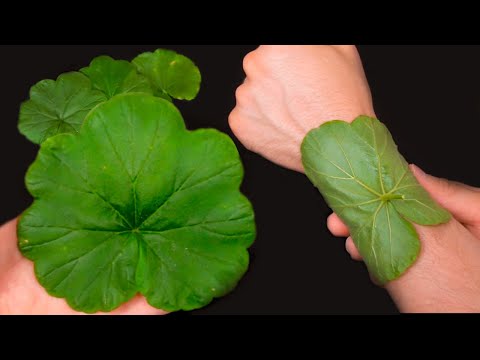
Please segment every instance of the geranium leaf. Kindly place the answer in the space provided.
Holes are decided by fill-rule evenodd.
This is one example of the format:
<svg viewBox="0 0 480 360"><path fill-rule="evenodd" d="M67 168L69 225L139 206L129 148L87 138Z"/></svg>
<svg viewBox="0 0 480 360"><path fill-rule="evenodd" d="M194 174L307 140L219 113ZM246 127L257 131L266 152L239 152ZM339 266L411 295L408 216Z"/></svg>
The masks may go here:
<svg viewBox="0 0 480 360"><path fill-rule="evenodd" d="M92 89L92 85L89 79L79 72L71 72L60 75L56 81L52 80L45 80L41 81L32 87L30 91L30 99L21 105L19 119L19 131L31 141L38 144L50 137L62 133L77 133L80 128L87 113L97 105L106 100L105 95L99 91Z"/></svg>
<svg viewBox="0 0 480 360"><path fill-rule="evenodd" d="M107 97L109 99L118 94L133 92L143 92L151 94L153 93L149 82L144 76L137 73L135 67L127 61L123 60L115 60L108 56L100 56L91 61L90 66L79 70L91 79L94 88L103 92Z"/></svg>
<svg viewBox="0 0 480 360"><path fill-rule="evenodd" d="M19 246L24 255L35 262L35 271L39 281L52 296L65 298L73 309L89 313L113 310L140 291L151 305L169 311L194 309L206 305L215 297L222 296L234 287L248 267L248 248L254 240L255 232L254 214L250 202L238 191L244 172L236 147L229 137L215 130L187 131L178 109L167 101L148 94L120 94L96 107L87 117L78 135L64 134L50 138L42 144L37 159L30 167L26 179L28 189L35 199L33 204L21 217L18 227Z"/></svg>
<svg viewBox="0 0 480 360"><path fill-rule="evenodd" d="M302 145L302 159L307 176L320 191L328 204L349 228L353 239L371 273L382 283L397 279L416 260L420 247L418 236L410 221L424 225L434 225L446 222L450 219L450 214L434 202L429 195L417 181L404 158L399 153L388 129L377 119L361 116L351 124L341 121L330 121L311 131L305 138Z"/></svg>
<svg viewBox="0 0 480 360"><path fill-rule="evenodd" d="M165 94L175 99L184 100L191 100L195 98L199 92L201 80L201 75L199 70L195 64L188 58L175 52L170 50L159 49L154 52L146 52L136 57L132 62L136 67L138 72L146 76L150 81L155 91L156 96L164 97Z"/></svg>

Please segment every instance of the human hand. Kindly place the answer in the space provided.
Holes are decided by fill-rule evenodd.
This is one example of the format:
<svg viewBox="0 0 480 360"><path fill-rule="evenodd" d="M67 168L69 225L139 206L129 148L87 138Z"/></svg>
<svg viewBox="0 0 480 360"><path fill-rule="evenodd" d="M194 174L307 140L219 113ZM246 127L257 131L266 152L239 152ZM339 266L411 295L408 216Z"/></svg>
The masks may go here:
<svg viewBox="0 0 480 360"><path fill-rule="evenodd" d="M415 225L421 241L421 250L417 261L398 279L389 283L385 286L400 310L404 312L480 312L480 189L428 175L414 165L410 167L420 183L438 203L451 212L453 216L451 221L442 225L431 227ZM336 215L332 214L327 221L328 228L335 236L344 237L350 236L348 229ZM362 260L361 256L354 244L352 238L348 237L346 243L346 249L354 260Z"/></svg>
<svg viewBox="0 0 480 360"><path fill-rule="evenodd" d="M324 122L334 119L352 121L359 115L375 116L369 88L358 52L354 46L328 46L324 45L304 46L284 46L272 45L260 47L246 56L244 60L244 69L247 76L244 84L239 87L236 94L237 104L229 118L230 127L238 139L250 150L258 153L276 164L297 171L303 171L300 152L301 143L308 131L319 126Z"/></svg>
<svg viewBox="0 0 480 360"><path fill-rule="evenodd" d="M24 257L22 255L18 249L16 232L17 218L0 227L0 315L26 314L43 315L81 315L82 313L77 312L70 308L64 299L61 299L50 296L38 282L34 274L34 267L32 262ZM137 295L136 297L109 314L116 315L162 315L167 313L152 307L148 304L143 296Z"/></svg>
<svg viewBox="0 0 480 360"><path fill-rule="evenodd" d="M300 149L303 138L310 129L320 126L323 122L335 119L351 121L359 115L375 116L368 84L356 49L352 46L262 46L245 57L244 66L247 76L245 83L237 89L237 105L230 115L229 120L232 131L247 148L282 166L302 172ZM480 311L480 190L475 188L424 175L417 168L413 167L414 172L420 182L438 202L453 214L454 218L448 223L431 227L415 225L421 241L421 251L417 260L407 272L398 279L385 286L402 312L457 312ZM328 227L334 235L347 237L349 233L347 228L334 213L328 220ZM351 238L347 238L346 248L354 259L362 259Z"/></svg>

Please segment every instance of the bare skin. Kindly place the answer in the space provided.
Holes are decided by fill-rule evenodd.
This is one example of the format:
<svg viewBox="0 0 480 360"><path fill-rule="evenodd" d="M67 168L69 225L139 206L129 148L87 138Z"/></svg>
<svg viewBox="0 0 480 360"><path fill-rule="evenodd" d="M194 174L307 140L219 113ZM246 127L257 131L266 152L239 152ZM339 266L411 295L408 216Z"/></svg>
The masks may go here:
<svg viewBox="0 0 480 360"><path fill-rule="evenodd" d="M303 172L300 155L301 142L308 131L327 121L335 119L351 121L358 115L375 115L369 88L357 50L354 46L262 46L245 57L244 68L247 78L237 91L237 105L228 119L233 132L247 148L284 167ZM398 279L389 283L385 287L401 312L480 312L480 189L434 177L423 173L418 167L411 167L419 181L436 201L452 213L453 219L446 224L432 227L416 226L421 240L422 248L418 259L412 267ZM344 237L349 236L348 228L333 213L326 222L333 235ZM362 260L351 238L347 238L346 249L354 259Z"/></svg>
<svg viewBox="0 0 480 360"><path fill-rule="evenodd" d="M351 121L360 114L374 116L372 101L369 88L358 53L354 47L310 46L262 46L244 58L244 69L247 75L245 82L236 91L237 105L231 113L229 118L230 128L247 149L258 153L276 164L297 171L303 171L300 154L300 145L306 133L321 124L323 120L341 119Z"/></svg>

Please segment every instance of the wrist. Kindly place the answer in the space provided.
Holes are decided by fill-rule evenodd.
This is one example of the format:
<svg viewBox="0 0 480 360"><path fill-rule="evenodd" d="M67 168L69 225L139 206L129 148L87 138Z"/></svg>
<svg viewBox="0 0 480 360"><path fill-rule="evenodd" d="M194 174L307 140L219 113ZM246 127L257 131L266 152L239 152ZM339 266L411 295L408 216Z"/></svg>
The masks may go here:
<svg viewBox="0 0 480 360"><path fill-rule="evenodd" d="M325 120L318 122L311 128L302 132L295 146L295 158L292 162L293 165L288 167L301 173L305 173L301 156L301 145L304 139L309 132L314 129L329 121L334 120L341 120L350 123L359 116L364 115L372 117L377 118L374 110L372 106L368 105L364 106L361 106L346 110L347 111L336 111L327 116L321 116ZM295 123L299 123L296 120Z"/></svg>

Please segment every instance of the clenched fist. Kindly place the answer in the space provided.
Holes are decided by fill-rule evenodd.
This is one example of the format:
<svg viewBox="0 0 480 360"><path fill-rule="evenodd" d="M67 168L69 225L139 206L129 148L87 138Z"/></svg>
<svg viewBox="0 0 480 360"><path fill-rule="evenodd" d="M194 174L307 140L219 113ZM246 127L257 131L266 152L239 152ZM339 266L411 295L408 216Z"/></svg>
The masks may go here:
<svg viewBox="0 0 480 360"><path fill-rule="evenodd" d="M237 105L230 115L229 120L231 129L246 148L259 154L279 165L297 171L303 171L300 152L301 143L307 132L327 121L336 119L350 121L359 115L375 116L369 88L357 50L354 46L328 46L324 45L304 46L292 46L264 45L247 55L244 60L244 69L247 76L244 84L239 87L236 93Z"/></svg>

